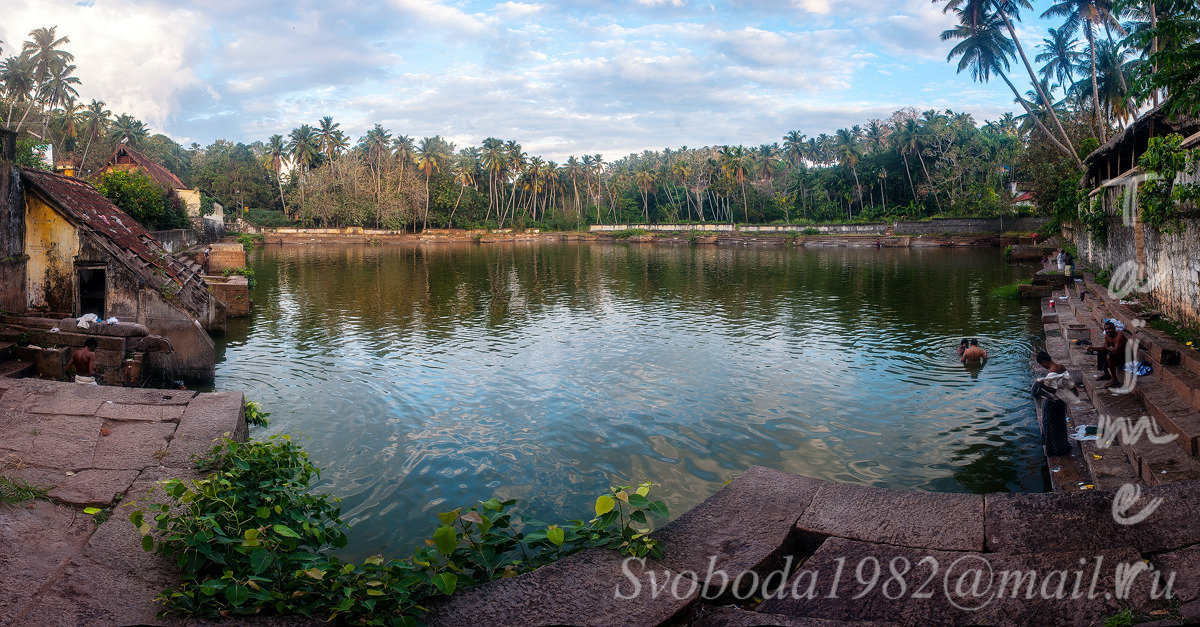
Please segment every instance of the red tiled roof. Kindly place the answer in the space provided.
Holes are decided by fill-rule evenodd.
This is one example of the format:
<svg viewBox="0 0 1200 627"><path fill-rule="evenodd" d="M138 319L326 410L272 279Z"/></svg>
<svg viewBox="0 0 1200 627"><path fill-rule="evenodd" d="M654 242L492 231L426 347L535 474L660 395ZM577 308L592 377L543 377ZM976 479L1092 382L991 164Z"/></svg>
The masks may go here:
<svg viewBox="0 0 1200 627"><path fill-rule="evenodd" d="M158 184L168 190L185 189L186 187L177 176L163 166L144 154L123 143L117 147L104 169L108 169L113 166L120 155L125 154L140 167Z"/></svg>
<svg viewBox="0 0 1200 627"><path fill-rule="evenodd" d="M183 305L195 314L207 299L209 291L201 276L174 257L143 227L102 195L90 184L82 180L38 170L21 169L21 180L78 228L92 235L99 245L121 262L153 288L160 289L172 282L175 286L170 291L179 295Z"/></svg>
<svg viewBox="0 0 1200 627"><path fill-rule="evenodd" d="M1015 198L1013 202L1015 203L1019 202L1032 201L1033 197L1031 192L1024 192Z"/></svg>

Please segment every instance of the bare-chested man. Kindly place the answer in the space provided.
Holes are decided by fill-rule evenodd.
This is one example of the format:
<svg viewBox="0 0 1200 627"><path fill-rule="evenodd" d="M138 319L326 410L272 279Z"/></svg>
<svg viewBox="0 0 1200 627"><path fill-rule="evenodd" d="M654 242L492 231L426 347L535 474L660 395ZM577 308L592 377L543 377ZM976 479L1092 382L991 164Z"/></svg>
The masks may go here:
<svg viewBox="0 0 1200 627"><path fill-rule="evenodd" d="M98 345L98 341L94 337L89 337L85 342L84 347L73 352L70 364L75 370L75 382L80 383L96 385L97 383L92 371L92 365L95 355L95 350Z"/></svg>
<svg viewBox="0 0 1200 627"><path fill-rule="evenodd" d="M980 347L977 339L971 339L967 348L962 352L961 361L963 364L977 363L985 366L988 356L986 350Z"/></svg>

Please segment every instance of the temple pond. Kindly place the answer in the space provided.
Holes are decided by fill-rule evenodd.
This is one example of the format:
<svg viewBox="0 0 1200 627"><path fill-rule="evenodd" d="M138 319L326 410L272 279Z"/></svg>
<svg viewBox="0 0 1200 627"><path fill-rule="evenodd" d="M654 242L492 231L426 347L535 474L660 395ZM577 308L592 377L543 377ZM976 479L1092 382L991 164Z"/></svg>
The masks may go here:
<svg viewBox="0 0 1200 627"><path fill-rule="evenodd" d="M406 553L436 526L434 514L495 496L519 499L520 512L546 521L589 517L594 496L609 485L651 480L676 516L717 490L731 477L754 464L827 479L903 489L960 492L1041 491L1048 485L1029 388L1029 356L1042 328L1030 306L990 296L991 289L1027 277L1033 270L1005 264L998 249L763 248L583 243L520 244L304 245L259 247L249 258L257 277L252 318L230 321L228 336L218 339L217 389L238 389L273 413L270 426L252 435L295 434L323 470L320 487L342 497L343 516L352 526L349 556ZM979 337L992 356L986 368L969 370L957 363L954 348L962 336Z"/></svg>

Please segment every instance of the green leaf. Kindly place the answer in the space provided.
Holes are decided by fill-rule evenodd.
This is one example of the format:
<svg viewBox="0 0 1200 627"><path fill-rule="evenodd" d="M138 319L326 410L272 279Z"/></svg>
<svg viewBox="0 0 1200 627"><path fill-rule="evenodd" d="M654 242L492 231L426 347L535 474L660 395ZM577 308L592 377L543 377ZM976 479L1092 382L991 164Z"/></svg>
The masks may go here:
<svg viewBox="0 0 1200 627"><path fill-rule="evenodd" d="M458 577L451 573L439 573L432 578L433 584L444 594L451 595L455 589L457 584Z"/></svg>
<svg viewBox="0 0 1200 627"><path fill-rule="evenodd" d="M557 546L562 546L565 539L565 534L563 530L556 525L553 525L547 528L546 533L548 540Z"/></svg>
<svg viewBox="0 0 1200 627"><path fill-rule="evenodd" d="M445 512L437 514L439 521L444 525L451 525L458 519L461 508L449 512Z"/></svg>
<svg viewBox="0 0 1200 627"><path fill-rule="evenodd" d="M290 528L286 526L277 524L272 527L274 532L285 537L298 539L301 537L297 533Z"/></svg>
<svg viewBox="0 0 1200 627"><path fill-rule="evenodd" d="M88 507L83 510L85 514L94 516L102 511L100 508L92 507Z"/></svg>
<svg viewBox="0 0 1200 627"><path fill-rule="evenodd" d="M651 482L645 482L641 483L636 491L636 494L643 497L647 496L651 488Z"/></svg>
<svg viewBox="0 0 1200 627"><path fill-rule="evenodd" d="M615 500L610 496L606 495L602 495L597 498L595 505L595 511L598 516L608 513L615 507Z"/></svg>
<svg viewBox="0 0 1200 627"><path fill-rule="evenodd" d="M448 555L454 552L458 545L458 535L456 530L452 527L447 525L437 529L433 535L435 546L441 554Z"/></svg>
<svg viewBox="0 0 1200 627"><path fill-rule="evenodd" d="M636 493L629 496L629 504L634 507L639 508L644 508L651 502L644 496Z"/></svg>
<svg viewBox="0 0 1200 627"><path fill-rule="evenodd" d="M661 501L654 501L645 508L652 513L664 517L669 517L667 506Z"/></svg>
<svg viewBox="0 0 1200 627"><path fill-rule="evenodd" d="M145 552L149 552L153 551L154 544L153 537L149 535L144 535L142 538L142 547Z"/></svg>
<svg viewBox="0 0 1200 627"><path fill-rule="evenodd" d="M250 558L251 566L255 574L261 573L270 565L273 560L271 553L264 549L259 548L252 552Z"/></svg>
<svg viewBox="0 0 1200 627"><path fill-rule="evenodd" d="M248 600L251 594L249 589L245 586L241 585L236 585L225 588L225 596L228 601L235 606L240 606Z"/></svg>
<svg viewBox="0 0 1200 627"><path fill-rule="evenodd" d="M143 512L139 510L136 510L130 513L129 519L132 524L136 527L140 528L143 524L144 520L144 516Z"/></svg>

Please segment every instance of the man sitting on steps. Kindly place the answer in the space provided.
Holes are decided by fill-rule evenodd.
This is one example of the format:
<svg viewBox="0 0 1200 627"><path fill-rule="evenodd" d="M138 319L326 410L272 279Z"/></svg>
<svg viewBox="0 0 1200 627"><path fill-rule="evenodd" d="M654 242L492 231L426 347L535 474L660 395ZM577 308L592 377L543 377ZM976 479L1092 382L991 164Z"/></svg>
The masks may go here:
<svg viewBox="0 0 1200 627"><path fill-rule="evenodd" d="M75 370L74 382L79 383L97 385L96 380L92 372L92 363L95 356L94 350L98 347L98 342L95 337L90 337L85 340L84 346L82 349L74 351L71 358L70 364Z"/></svg>
<svg viewBox="0 0 1200 627"><path fill-rule="evenodd" d="M1127 346L1127 339L1124 334L1117 330L1114 321L1104 321L1104 335L1105 339L1103 348L1088 347L1085 352L1098 354L1096 368L1102 372L1095 379L1109 382L1101 386L1105 388L1123 386L1123 375Z"/></svg>

